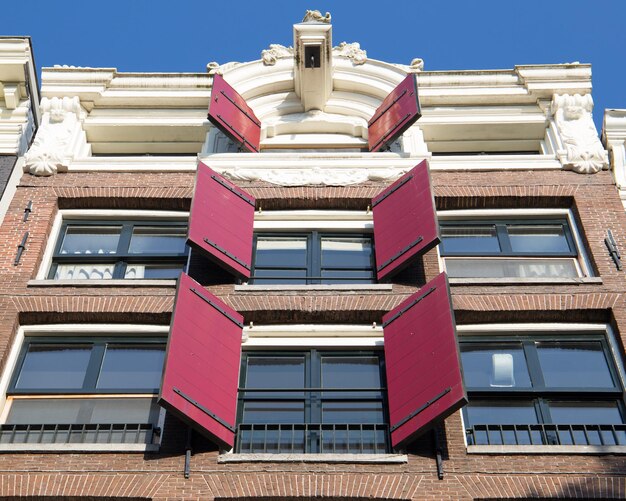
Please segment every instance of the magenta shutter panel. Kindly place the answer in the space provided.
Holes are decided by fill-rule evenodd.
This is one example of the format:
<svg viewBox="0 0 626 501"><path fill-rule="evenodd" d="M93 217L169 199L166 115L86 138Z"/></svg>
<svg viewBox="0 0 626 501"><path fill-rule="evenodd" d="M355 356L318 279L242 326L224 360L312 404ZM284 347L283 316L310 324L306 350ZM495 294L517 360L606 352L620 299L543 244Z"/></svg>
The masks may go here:
<svg viewBox="0 0 626 501"><path fill-rule="evenodd" d="M179 281L168 341L164 372L159 399L160 405L220 444L232 447L234 443L238 382L241 352L243 317L201 286L186 274L182 273Z"/></svg>
<svg viewBox="0 0 626 501"><path fill-rule="evenodd" d="M255 199L250 195L225 179L202 163L198 164L196 183L189 220L188 243L201 251L222 266L239 276L250 277L251 269Z"/></svg>
<svg viewBox="0 0 626 501"><path fill-rule="evenodd" d="M374 152L382 150L401 135L417 120L421 117L421 112L417 88L416 74L409 74L384 100L378 108L368 123L368 135L369 151Z"/></svg>
<svg viewBox="0 0 626 501"><path fill-rule="evenodd" d="M383 317L384 345L392 445L396 447L406 443L428 429L433 422L443 419L467 403L466 393L463 385L457 339L446 274L442 273Z"/></svg>
<svg viewBox="0 0 626 501"><path fill-rule="evenodd" d="M422 255L440 242L433 195L431 189L430 176L427 162L424 160L414 168L378 195L372 199L377 276L380 281L409 264L412 258Z"/></svg>
<svg viewBox="0 0 626 501"><path fill-rule="evenodd" d="M261 123L241 95L225 81L221 75L214 74L208 114L208 119L224 133L238 144L245 150L252 152L260 152L260 139Z"/></svg>

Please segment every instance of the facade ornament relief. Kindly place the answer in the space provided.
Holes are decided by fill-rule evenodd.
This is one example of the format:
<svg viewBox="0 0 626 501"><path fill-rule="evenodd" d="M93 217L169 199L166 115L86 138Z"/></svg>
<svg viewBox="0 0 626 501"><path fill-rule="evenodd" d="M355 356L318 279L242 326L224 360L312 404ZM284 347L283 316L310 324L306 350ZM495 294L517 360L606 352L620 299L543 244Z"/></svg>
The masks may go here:
<svg viewBox="0 0 626 501"><path fill-rule="evenodd" d="M367 55L366 51L360 48L360 44L357 42L349 43L345 42L341 42L339 45L333 48L333 52L338 55L346 57L352 61L354 65L360 65L364 64L367 60Z"/></svg>
<svg viewBox="0 0 626 501"><path fill-rule="evenodd" d="M559 142L557 154L564 168L573 170L579 173L590 174L608 168L608 156L598 136L592 117L593 101L591 95L566 95L553 95L550 110L552 121L551 125L555 130Z"/></svg>
<svg viewBox="0 0 626 501"><path fill-rule="evenodd" d="M299 186L345 186L363 183L369 181L394 181L410 170L402 168L368 169L326 169L318 167L308 169L247 169L243 168L223 169L220 173L234 182L241 181L262 181L277 185L290 187Z"/></svg>
<svg viewBox="0 0 626 501"><path fill-rule="evenodd" d="M87 143L85 133L82 127L85 112L81 109L79 98L75 96L59 98L55 97L51 99L43 97L41 101L42 121L33 143L25 156L25 171L37 176L49 176L66 169L76 156L90 156L90 147Z"/></svg>
<svg viewBox="0 0 626 501"><path fill-rule="evenodd" d="M327 11L324 16L323 16L319 10L306 10L305 16L302 21L303 23L308 22L314 22L330 24L331 20L331 14Z"/></svg>
<svg viewBox="0 0 626 501"><path fill-rule="evenodd" d="M423 71L424 67L424 63L423 59L419 58L415 58L411 61L410 68L413 72L419 72Z"/></svg>
<svg viewBox="0 0 626 501"><path fill-rule="evenodd" d="M290 58L294 56L294 51L293 47L286 47L282 45L278 44L270 44L269 48L262 51L261 56L262 61L265 66L271 66L275 65L278 59Z"/></svg>

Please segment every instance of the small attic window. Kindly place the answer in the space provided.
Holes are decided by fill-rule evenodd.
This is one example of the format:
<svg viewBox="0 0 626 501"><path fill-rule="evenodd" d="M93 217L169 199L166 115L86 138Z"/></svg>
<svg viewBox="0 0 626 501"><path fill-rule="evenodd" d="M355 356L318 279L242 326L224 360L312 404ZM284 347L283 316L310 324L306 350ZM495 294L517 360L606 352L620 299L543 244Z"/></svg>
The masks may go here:
<svg viewBox="0 0 626 501"><path fill-rule="evenodd" d="M320 49L320 45L314 45L310 46L305 46L305 68L320 68L321 66Z"/></svg>

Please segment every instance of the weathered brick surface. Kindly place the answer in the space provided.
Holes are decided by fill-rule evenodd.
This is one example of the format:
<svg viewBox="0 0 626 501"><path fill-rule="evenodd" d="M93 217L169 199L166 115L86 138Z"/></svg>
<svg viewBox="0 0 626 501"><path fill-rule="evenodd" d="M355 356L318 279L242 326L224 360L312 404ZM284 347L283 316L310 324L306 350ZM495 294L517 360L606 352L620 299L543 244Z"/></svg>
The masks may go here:
<svg viewBox="0 0 626 501"><path fill-rule="evenodd" d="M626 455L493 455L467 454L459 412L447 419L441 433L444 442L444 480L438 480L431 436L420 437L410 448L407 464L217 463L218 451L205 439L194 434L190 479L183 479L185 427L174 418L166 418L161 453L0 453L0 496L65 498L186 499L471 499L575 497L594 499L623 499L626 495ZM89 174L69 173L42 178L25 175L0 230L0 362L3 369L7 354L19 325L50 323L95 322L168 324L175 291L174 287L39 287L26 285L37 273L58 209L141 209L188 210L193 190L194 174L116 173ZM457 323L535 321L611 322L622 345L626 336L625 273L617 271L603 243L607 228L612 230L620 249L626 249L626 217L608 172L587 176L566 172L516 172L432 172L437 205L440 210L474 208L572 208L587 246L587 253L602 284L502 286L470 285L452 286ZM437 252L431 251L422 261L396 277L392 291L241 292L234 289L235 280L196 256L192 264L206 286L243 314L247 322L269 323L312 322L380 322L382 314L395 306L438 272ZM287 188L257 182L241 184L257 198L263 209L366 209L369 199L384 187L380 182L348 187L301 187ZM19 266L13 263L18 244L27 230L30 236ZM24 209L29 200L34 200L33 214L23 222Z"/></svg>

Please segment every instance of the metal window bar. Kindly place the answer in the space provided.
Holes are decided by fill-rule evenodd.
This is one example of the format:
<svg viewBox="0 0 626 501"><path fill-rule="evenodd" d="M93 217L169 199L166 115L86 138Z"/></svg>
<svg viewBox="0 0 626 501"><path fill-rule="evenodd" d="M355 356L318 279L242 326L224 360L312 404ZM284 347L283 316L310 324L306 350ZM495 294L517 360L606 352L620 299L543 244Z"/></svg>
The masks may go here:
<svg viewBox="0 0 626 501"><path fill-rule="evenodd" d="M493 424L486 425L475 425L466 429L468 445L575 445L626 446L626 424L611 425L595 424L527 424L522 425L510 424L503 425Z"/></svg>
<svg viewBox="0 0 626 501"><path fill-rule="evenodd" d="M385 424L329 424L309 423L307 424L239 424L237 428L235 449L237 453L358 453L382 454L390 453L389 426Z"/></svg>
<svg viewBox="0 0 626 501"><path fill-rule="evenodd" d="M130 423L128 424L6 424L0 425L0 444L56 444L79 443L114 443L137 444L148 444L153 443L154 435L158 435L160 430L151 424L141 423Z"/></svg>

